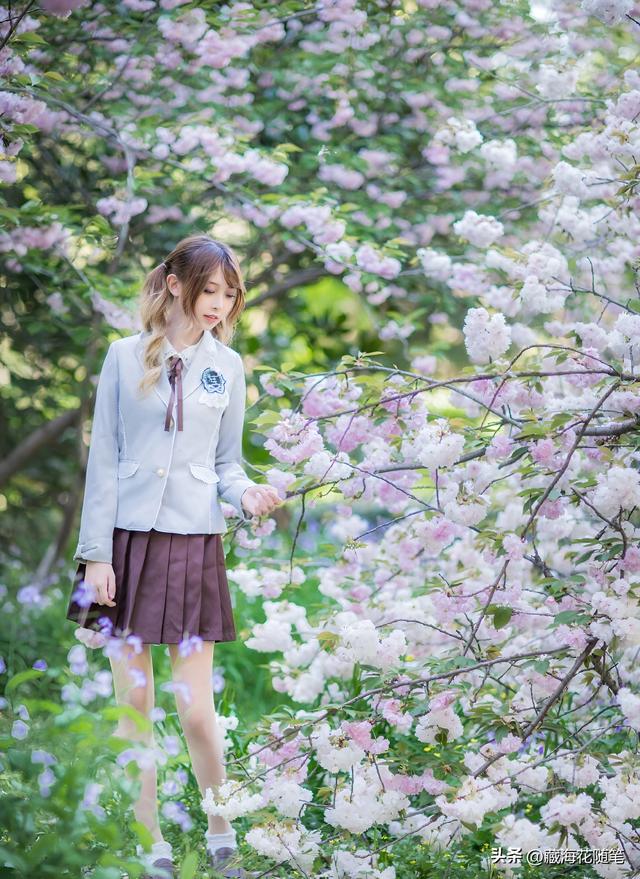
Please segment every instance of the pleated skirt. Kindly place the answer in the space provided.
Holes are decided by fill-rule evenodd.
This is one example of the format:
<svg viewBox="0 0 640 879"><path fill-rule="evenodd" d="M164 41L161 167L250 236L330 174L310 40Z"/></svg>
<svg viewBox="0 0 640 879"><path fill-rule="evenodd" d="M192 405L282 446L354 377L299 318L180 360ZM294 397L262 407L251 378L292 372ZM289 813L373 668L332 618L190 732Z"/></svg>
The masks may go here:
<svg viewBox="0 0 640 879"><path fill-rule="evenodd" d="M113 532L113 566L116 584L115 606L101 605L91 601L93 594L83 583L87 564L80 562L74 576L66 617L84 627L118 636L135 635L147 644L175 644L195 634L204 640L217 642L237 640L221 534L180 534L156 531L137 531L115 528Z"/></svg>

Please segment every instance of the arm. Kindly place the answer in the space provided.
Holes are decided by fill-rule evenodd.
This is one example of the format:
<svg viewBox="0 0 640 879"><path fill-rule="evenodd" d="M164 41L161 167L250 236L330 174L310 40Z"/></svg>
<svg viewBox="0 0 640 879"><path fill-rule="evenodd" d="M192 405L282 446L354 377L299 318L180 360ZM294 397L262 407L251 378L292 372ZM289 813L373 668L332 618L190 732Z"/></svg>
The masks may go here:
<svg viewBox="0 0 640 879"><path fill-rule="evenodd" d="M242 466L242 441L246 401L246 383L242 358L238 355L228 404L223 413L220 424L215 460L215 470L219 477L218 492L221 498L235 507L244 521L250 519L242 508L241 499L243 492L249 487L258 484L248 477Z"/></svg>
<svg viewBox="0 0 640 879"><path fill-rule="evenodd" d="M97 388L86 474L85 489L81 517L79 540L74 559L80 561L112 562L113 530L116 518L118 487L118 367L116 351L112 342L107 352L100 374Z"/></svg>

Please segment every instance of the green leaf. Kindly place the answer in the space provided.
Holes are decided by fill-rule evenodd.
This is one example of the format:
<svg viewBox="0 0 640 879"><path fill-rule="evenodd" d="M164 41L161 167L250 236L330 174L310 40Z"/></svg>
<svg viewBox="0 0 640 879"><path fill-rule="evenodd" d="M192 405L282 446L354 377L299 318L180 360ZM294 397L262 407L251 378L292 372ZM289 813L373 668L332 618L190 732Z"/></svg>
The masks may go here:
<svg viewBox="0 0 640 879"><path fill-rule="evenodd" d="M452 659L449 663L450 667L457 668L461 668L471 666L477 664L477 660L475 658L466 656L459 656Z"/></svg>
<svg viewBox="0 0 640 879"><path fill-rule="evenodd" d="M251 424L259 428L266 427L270 427L276 425L282 419L278 411L268 410L263 412L255 418L251 419Z"/></svg>
<svg viewBox="0 0 640 879"><path fill-rule="evenodd" d="M195 876L198 864L198 854L194 851L188 852L183 861L180 870L180 879L191 879Z"/></svg>
<svg viewBox="0 0 640 879"><path fill-rule="evenodd" d="M493 619L495 628L500 629L509 623L513 612L512 608L505 606L498 606L493 615Z"/></svg>
<svg viewBox="0 0 640 879"><path fill-rule="evenodd" d="M572 610L566 610L560 612L554 616L552 627L555 627L562 624L569 624L573 623L579 625L585 625L593 620L590 614Z"/></svg>
<svg viewBox="0 0 640 879"><path fill-rule="evenodd" d="M278 144L274 149L286 152L303 152L302 148L296 144L291 143L287 142L288 143Z"/></svg>
<svg viewBox="0 0 640 879"><path fill-rule="evenodd" d="M5 689L5 695L11 692L25 682L43 676L43 670L32 669L28 669L14 675L8 682Z"/></svg>
<svg viewBox="0 0 640 879"><path fill-rule="evenodd" d="M341 637L337 633L329 631L323 631L316 635L322 649L329 653L339 642Z"/></svg>

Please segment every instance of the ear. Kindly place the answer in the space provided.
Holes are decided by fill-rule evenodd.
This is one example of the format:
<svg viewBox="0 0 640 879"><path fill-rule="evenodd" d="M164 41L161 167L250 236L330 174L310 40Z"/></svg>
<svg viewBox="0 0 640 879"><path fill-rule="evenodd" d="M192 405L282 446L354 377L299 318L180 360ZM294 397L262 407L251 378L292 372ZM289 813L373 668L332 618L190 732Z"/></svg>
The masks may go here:
<svg viewBox="0 0 640 879"><path fill-rule="evenodd" d="M175 296L179 296L180 292L180 283L176 275L171 273L166 277L167 284L172 295Z"/></svg>

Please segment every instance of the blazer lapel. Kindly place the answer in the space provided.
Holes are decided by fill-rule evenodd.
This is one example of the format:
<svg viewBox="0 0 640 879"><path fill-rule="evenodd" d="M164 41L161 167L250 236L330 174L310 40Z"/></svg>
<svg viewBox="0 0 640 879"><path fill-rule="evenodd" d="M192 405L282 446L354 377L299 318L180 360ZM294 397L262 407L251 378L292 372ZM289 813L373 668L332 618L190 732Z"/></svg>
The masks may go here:
<svg viewBox="0 0 640 879"><path fill-rule="evenodd" d="M218 369L216 341L210 331L205 330L203 339L198 347L186 373L183 378L183 399L202 387L201 380L203 371L209 366ZM164 367L158 380L154 386L154 391L162 401L165 407L168 405L171 388L166 368ZM151 334L143 330L135 348L136 357L144 371L144 349Z"/></svg>
<svg viewBox="0 0 640 879"><path fill-rule="evenodd" d="M210 331L204 330L204 336L196 350L195 354L183 379L183 398L185 398L199 389L203 388L201 381L203 371L209 366L216 367L217 355L215 341Z"/></svg>
<svg viewBox="0 0 640 879"><path fill-rule="evenodd" d="M166 368L164 368L157 382L152 388L166 408L168 405L171 389ZM135 347L135 351L136 357L143 371L145 370L144 359L144 350L152 333L146 331L142 331Z"/></svg>

